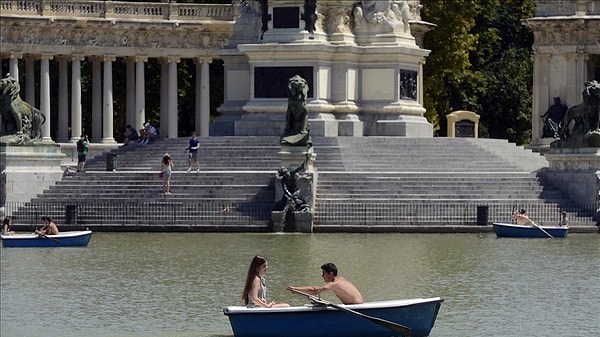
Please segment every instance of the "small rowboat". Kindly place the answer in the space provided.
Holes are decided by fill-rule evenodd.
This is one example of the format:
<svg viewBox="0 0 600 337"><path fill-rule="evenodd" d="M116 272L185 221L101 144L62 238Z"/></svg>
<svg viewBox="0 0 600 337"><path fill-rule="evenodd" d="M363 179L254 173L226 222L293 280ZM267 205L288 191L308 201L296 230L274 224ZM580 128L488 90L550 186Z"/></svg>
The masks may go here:
<svg viewBox="0 0 600 337"><path fill-rule="evenodd" d="M348 305L336 304L334 306L315 303L307 305L283 308L249 308L237 306L231 306L224 309L224 313L229 319L235 337L366 337L380 337L403 336L396 331L392 330L384 324L378 324L378 321L391 322L409 328L411 337L422 337L429 336L435 321L443 299L436 297L434 298L380 301L361 304Z"/></svg>
<svg viewBox="0 0 600 337"><path fill-rule="evenodd" d="M542 226L528 226L500 223L493 223L494 230L498 238L499 237L526 238L566 238L570 227Z"/></svg>
<svg viewBox="0 0 600 337"><path fill-rule="evenodd" d="M39 235L34 233L7 235L0 235L4 247L86 247L90 241L92 232L91 230L87 230L83 231L73 231L59 232L59 234L53 235Z"/></svg>

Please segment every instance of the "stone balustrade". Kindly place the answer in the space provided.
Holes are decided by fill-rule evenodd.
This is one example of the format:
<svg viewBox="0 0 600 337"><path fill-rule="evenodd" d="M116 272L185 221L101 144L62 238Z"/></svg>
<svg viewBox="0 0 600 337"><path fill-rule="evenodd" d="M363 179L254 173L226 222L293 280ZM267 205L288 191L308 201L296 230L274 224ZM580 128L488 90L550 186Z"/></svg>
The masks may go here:
<svg viewBox="0 0 600 337"><path fill-rule="evenodd" d="M234 6L225 4L196 4L140 2L92 1L36 0L0 0L0 8L3 16L12 15L20 15L48 17L113 18L167 20L189 21L210 19L217 20L233 20L235 13Z"/></svg>
<svg viewBox="0 0 600 337"><path fill-rule="evenodd" d="M562 16L583 16L600 15L600 5L597 0L536 0L536 16L539 17Z"/></svg>

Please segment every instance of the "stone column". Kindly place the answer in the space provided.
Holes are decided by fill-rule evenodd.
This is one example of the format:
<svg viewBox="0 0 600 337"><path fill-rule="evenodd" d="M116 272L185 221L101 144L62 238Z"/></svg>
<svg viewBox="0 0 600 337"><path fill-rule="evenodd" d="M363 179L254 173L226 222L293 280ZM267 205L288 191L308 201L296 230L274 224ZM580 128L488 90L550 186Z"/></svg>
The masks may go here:
<svg viewBox="0 0 600 337"><path fill-rule="evenodd" d="M551 58L551 55L547 54L534 54L533 59L533 90L532 113L532 146L542 145L542 141L541 139L543 127L542 121L540 116L548 109L550 103L549 90L549 66Z"/></svg>
<svg viewBox="0 0 600 337"><path fill-rule="evenodd" d="M135 87L136 88L135 95L135 105L134 122L137 128L142 125L146 121L145 108L145 74L144 63L147 62L148 58L144 56L139 56L135 58L136 65L136 69L135 76L136 74Z"/></svg>
<svg viewBox="0 0 600 337"><path fill-rule="evenodd" d="M210 80L209 65L212 61L212 58L198 58L196 61L196 89L195 120L195 129L199 134L200 137L209 137L210 113Z"/></svg>
<svg viewBox="0 0 600 337"><path fill-rule="evenodd" d="M582 93L584 89L585 82L589 80L587 76L587 63L589 60L589 54L586 53L584 48L580 46L578 49L577 58L577 82L576 93ZM581 104L581 101L576 102Z"/></svg>
<svg viewBox="0 0 600 337"><path fill-rule="evenodd" d="M169 57L168 62L168 84L168 131L167 138L178 138L178 95L177 72L177 63L181 62L179 57Z"/></svg>
<svg viewBox="0 0 600 337"><path fill-rule="evenodd" d="M161 71L160 94L160 128L161 138L168 134L168 85L169 77L168 64L167 59L161 59Z"/></svg>
<svg viewBox="0 0 600 337"><path fill-rule="evenodd" d="M10 53L9 64L9 71L11 76L18 82L19 82L19 77L18 58L22 58L22 54L18 53L14 53L12 52Z"/></svg>
<svg viewBox="0 0 600 337"><path fill-rule="evenodd" d="M102 110L103 112L102 103L102 80L101 57L91 57L92 63L92 75L93 79L92 92L92 137L95 141L99 141L102 136Z"/></svg>
<svg viewBox="0 0 600 337"><path fill-rule="evenodd" d="M58 124L56 137L56 141L63 143L68 141L68 126L69 128L68 117L69 112L68 99L69 94L68 85L68 68L67 70L68 62L68 57L64 55L61 55L56 57L59 63L59 81L58 114Z"/></svg>
<svg viewBox="0 0 600 337"><path fill-rule="evenodd" d="M112 63L116 60L116 56L108 56L104 55L103 94L103 124L102 143L115 143L113 132L113 90L112 67Z"/></svg>
<svg viewBox="0 0 600 337"><path fill-rule="evenodd" d="M566 66L566 71L565 78L566 76L567 97L561 97L562 103L568 106L571 106L579 103L578 99L582 96L577 97L575 94L578 90L579 80L580 79L578 71L578 54L565 54Z"/></svg>
<svg viewBox="0 0 600 337"><path fill-rule="evenodd" d="M129 57L125 60L127 60L126 74L127 78L126 91L127 91L126 100L126 124L131 124L133 129L138 130L141 128L141 125L136 124L136 107L135 109L136 98L133 93L135 93L136 79L135 58Z"/></svg>
<svg viewBox="0 0 600 337"><path fill-rule="evenodd" d="M26 64L25 85L25 93L26 100L31 106L38 107L35 93L35 59L33 55L28 55L25 59Z"/></svg>
<svg viewBox="0 0 600 337"><path fill-rule="evenodd" d="M41 56L40 69L40 110L45 117L45 121L42 126L42 142L52 142L50 130L51 130L50 125L51 118L50 111L50 76L49 61L54 57L49 54L44 54Z"/></svg>
<svg viewBox="0 0 600 337"><path fill-rule="evenodd" d="M72 78L71 101L71 141L77 141L82 133L83 135L82 120L82 113L81 90L81 61L84 60L84 57L79 55L73 55L72 58Z"/></svg>

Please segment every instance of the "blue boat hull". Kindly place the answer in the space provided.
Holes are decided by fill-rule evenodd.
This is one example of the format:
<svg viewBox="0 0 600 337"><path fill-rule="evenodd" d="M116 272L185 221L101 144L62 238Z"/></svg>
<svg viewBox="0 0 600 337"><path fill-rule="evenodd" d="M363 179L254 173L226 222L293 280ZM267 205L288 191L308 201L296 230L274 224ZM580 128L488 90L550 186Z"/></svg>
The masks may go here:
<svg viewBox="0 0 600 337"><path fill-rule="evenodd" d="M235 337L383 337L397 336L399 333L354 314L321 305L308 305L301 307L279 308L268 309L262 308L228 307L224 309L224 314L228 316ZM364 314L397 323L412 328L411 337L424 337L429 335L436 319L443 299L438 297L427 299L397 300L376 302L354 305L348 305L344 307Z"/></svg>
<svg viewBox="0 0 600 337"><path fill-rule="evenodd" d="M41 237L35 234L26 234L4 235L0 236L4 247L86 247L88 244L91 238L92 231L87 230L85 231L76 231L62 232L56 235L52 235Z"/></svg>
<svg viewBox="0 0 600 337"><path fill-rule="evenodd" d="M549 238L549 236L541 230L534 226L524 226L511 224L497 223L493 223L494 230L498 238L499 237L526 238ZM544 230L555 238L566 238L568 233L569 227L551 227L541 226Z"/></svg>

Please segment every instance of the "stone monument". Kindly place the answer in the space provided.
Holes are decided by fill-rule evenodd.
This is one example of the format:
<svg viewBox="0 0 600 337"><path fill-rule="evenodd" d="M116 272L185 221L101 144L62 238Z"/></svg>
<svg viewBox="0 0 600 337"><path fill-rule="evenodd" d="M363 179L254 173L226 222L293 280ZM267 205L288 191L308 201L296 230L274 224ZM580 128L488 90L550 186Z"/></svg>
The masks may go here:
<svg viewBox="0 0 600 337"><path fill-rule="evenodd" d="M421 48L411 30L421 6L418 0L367 1L341 0L243 0L238 8L240 15L236 22L228 45L217 53L223 58L225 75L224 101L218 110L221 114L211 125L210 135L270 136L280 134L286 103L285 85L290 76L299 75L306 80L309 86L306 103L313 136L337 137L342 136L358 137L371 136L433 137L433 126L424 118L423 95L423 73L422 68L429 51Z"/></svg>
<svg viewBox="0 0 600 337"><path fill-rule="evenodd" d="M561 139L553 141L550 145L550 150L544 155L549 163L549 168L546 173L546 177L571 198L582 204L595 205L597 210L600 210L600 85L596 80L585 83L582 94L583 102L568 108L561 123L560 133Z"/></svg>
<svg viewBox="0 0 600 337"><path fill-rule="evenodd" d="M281 149L279 153L281 165L276 177L280 183L277 187L276 195L279 200L275 205L272 218L274 231L312 232L312 221L315 196L316 174L313 165L316 155L313 150L308 119L308 112L306 108L306 100L309 87L307 81L297 74L288 80L288 104L285 125L280 138Z"/></svg>
<svg viewBox="0 0 600 337"><path fill-rule="evenodd" d="M19 82L10 76L0 79L0 216L11 215L14 205L15 209L18 204L28 202L34 196L40 193L62 177L61 163L65 155L60 151L60 146L54 143L41 142L41 128L46 118L40 111L21 99Z"/></svg>

